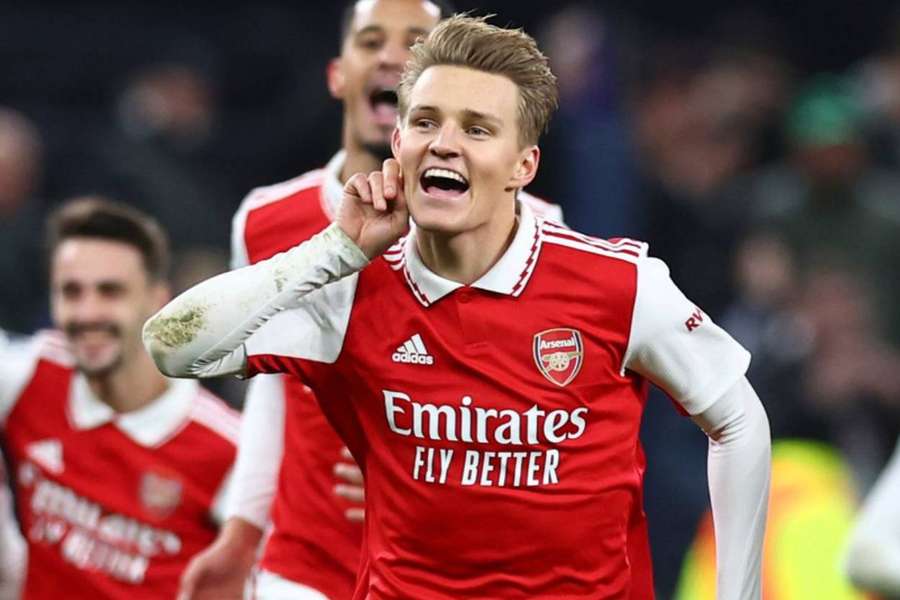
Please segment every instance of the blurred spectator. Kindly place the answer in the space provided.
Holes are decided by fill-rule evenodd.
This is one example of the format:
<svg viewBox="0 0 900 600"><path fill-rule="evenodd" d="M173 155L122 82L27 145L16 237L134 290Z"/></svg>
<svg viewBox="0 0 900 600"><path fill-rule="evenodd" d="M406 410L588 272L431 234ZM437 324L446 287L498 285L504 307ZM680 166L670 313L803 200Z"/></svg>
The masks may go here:
<svg viewBox="0 0 900 600"><path fill-rule="evenodd" d="M862 134L859 108L847 83L835 77L820 77L800 94L789 114L786 129L791 148L790 158L752 178L748 192L759 224L787 244L796 260L800 310L812 329L813 343L805 373L803 395L829 424L824 433L845 452L862 490L870 485L887 456L896 437L900 402L900 356L885 342L900 343L900 284L896 275L900 262L900 180L895 173L883 171L871 165Z"/></svg>
<svg viewBox="0 0 900 600"><path fill-rule="evenodd" d="M544 151L540 185L547 184L553 191L552 198L562 204L569 224L588 234L602 237L639 236L641 232L636 180L637 174L633 143L623 104L621 64L627 47L626 33L617 21L585 5L572 5L555 14L547 23L541 36L560 86L560 106L549 134L542 144Z"/></svg>
<svg viewBox="0 0 900 600"><path fill-rule="evenodd" d="M45 310L44 275L40 237L36 235L43 223L45 204L39 197L43 167L43 142L37 128L24 115L9 108L0 107L0 275L4 283L0 288L0 326L19 332L30 331L39 325Z"/></svg>
<svg viewBox="0 0 900 600"><path fill-rule="evenodd" d="M241 165L226 165L220 157L217 137L220 133L216 92L209 74L189 61L153 64L137 71L117 99L115 128L97 139L95 151L99 163L80 185L89 190L127 199L138 207L159 219L171 235L174 248L181 249L191 244L227 248L230 217L239 199L231 177Z"/></svg>
<svg viewBox="0 0 900 600"><path fill-rule="evenodd" d="M768 233L756 233L745 238L737 248L735 267L736 300L725 312L720 324L754 355L747 375L766 407L774 438L822 439L825 429L822 414L805 399L802 375L804 365L812 350L813 330L800 311L800 283L791 251L781 239Z"/></svg>

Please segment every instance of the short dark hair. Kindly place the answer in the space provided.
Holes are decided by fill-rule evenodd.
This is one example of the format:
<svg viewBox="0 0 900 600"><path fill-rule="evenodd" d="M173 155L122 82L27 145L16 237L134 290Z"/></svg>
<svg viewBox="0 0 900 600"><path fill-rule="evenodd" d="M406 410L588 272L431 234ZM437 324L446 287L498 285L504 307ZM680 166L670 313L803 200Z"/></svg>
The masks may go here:
<svg viewBox="0 0 900 600"><path fill-rule="evenodd" d="M168 238L164 230L155 219L130 206L97 196L72 198L53 212L47 221L45 242L48 257L52 258L59 245L71 238L95 238L123 243L136 249L140 254L149 279L158 281L167 279L170 266L170 255Z"/></svg>
<svg viewBox="0 0 900 600"><path fill-rule="evenodd" d="M340 35L339 40L341 47L349 34L356 6L361 0L347 0L342 11L340 23ZM428 1L437 6L440 11L440 18L442 19L454 14L456 11L452 3L447 0L422 0Z"/></svg>

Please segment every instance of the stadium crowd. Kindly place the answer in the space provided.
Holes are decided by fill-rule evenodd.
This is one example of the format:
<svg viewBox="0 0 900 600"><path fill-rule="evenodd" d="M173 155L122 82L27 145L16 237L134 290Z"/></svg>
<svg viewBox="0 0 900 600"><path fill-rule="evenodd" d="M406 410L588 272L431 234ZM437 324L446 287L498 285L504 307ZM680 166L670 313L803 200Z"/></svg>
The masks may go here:
<svg viewBox="0 0 900 600"><path fill-rule="evenodd" d="M891 457L900 433L900 205L900 16L886 12L866 52L817 63L797 49L797 33L763 10L720 11L698 35L659 30L645 14L584 3L531 9L510 2L477 7L480 13L499 12L501 22L526 22L539 40L560 82L560 108L544 141L541 172L528 191L561 204L568 226L599 237L627 236L649 242L651 254L665 260L683 291L754 355L748 376L766 407L775 443L769 541L783 534L786 557L766 559L766 599L859 598L841 567L855 513ZM174 286L178 291L227 268L231 219L248 189L293 177L325 162L338 150L339 106L327 97L323 66L337 51L334 9L314 3L239 5L179 17L145 3L87 3L76 9L40 2L3 10L1 27L11 32L0 52L5 65L0 82L0 329L23 335L51 325L42 230L49 213L65 199L95 193L132 205L157 219L172 237ZM703 598L706 519L706 442L657 390L648 401L641 432L648 465L645 497L658 597ZM231 380L206 382L236 408L242 406L244 385ZM791 560L810 545L819 546L818 563ZM795 502L790 484L814 478L801 486L809 496ZM776 518L799 524L800 532L771 526ZM795 565L782 573L777 562Z"/></svg>

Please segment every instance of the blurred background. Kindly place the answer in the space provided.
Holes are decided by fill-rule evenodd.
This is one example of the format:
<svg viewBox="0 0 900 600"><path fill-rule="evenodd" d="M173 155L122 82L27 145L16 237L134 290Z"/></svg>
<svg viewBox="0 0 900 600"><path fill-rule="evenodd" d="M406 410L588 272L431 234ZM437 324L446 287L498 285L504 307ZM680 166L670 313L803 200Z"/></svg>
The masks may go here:
<svg viewBox="0 0 900 600"><path fill-rule="evenodd" d="M594 235L636 237L650 242L651 253L666 260L684 292L743 343L755 355L749 376L768 410L776 443L765 584L767 599L862 598L844 579L838 564L854 512L893 450L900 427L900 77L900 6L881 1L758 2L744 5L716 2L537 2L489 0L479 3L456 1L458 9L498 13L495 23L521 25L538 37L561 82L561 107L544 142L541 171L530 191L563 205L568 225ZM0 3L0 301L0 328L26 333L49 324L41 234L44 215L65 198L86 193L106 194L149 211L168 228L177 251L175 282L181 288L226 268L231 215L250 188L283 180L322 165L340 147L340 105L328 96L324 77L326 61L338 53L339 2L193 2L189 7L147 2L111 1ZM646 500L660 598L708 598L711 552L705 477L706 438L658 392L648 402L642 436L648 457ZM218 389L240 404L240 387Z"/></svg>

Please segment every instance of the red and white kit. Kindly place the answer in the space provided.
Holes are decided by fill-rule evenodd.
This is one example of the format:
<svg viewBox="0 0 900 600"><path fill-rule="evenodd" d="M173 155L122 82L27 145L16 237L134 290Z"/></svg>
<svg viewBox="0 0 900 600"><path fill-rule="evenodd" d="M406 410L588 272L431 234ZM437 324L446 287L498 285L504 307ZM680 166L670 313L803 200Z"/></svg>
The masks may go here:
<svg viewBox="0 0 900 600"><path fill-rule="evenodd" d="M236 451L235 447L240 425L237 414L191 380L172 380L168 391L141 410L119 415L93 395L84 376L78 373L60 335L45 332L24 343L4 347L0 368L0 405L20 516L28 547L28 562L22 600L83 600L112 599L130 600L174 598L179 578L190 557L208 545L216 535L219 514Z"/></svg>
<svg viewBox="0 0 900 600"><path fill-rule="evenodd" d="M271 515L272 526L260 567L283 578L311 588L335 600L351 598L355 584L363 533L362 525L349 522L343 513L352 505L333 494L335 485L339 483L332 470L339 461L344 445L322 413L309 388L297 377L272 376L255 378L248 392L233 494L227 515L241 517L263 529ZM342 150L323 167L286 182L257 189L247 195L234 218L232 234L232 267L238 268L269 258L308 239L331 223L341 201L343 185L339 178L346 154ZM558 222L563 217L559 207L523 193L519 197L538 213Z"/></svg>
<svg viewBox="0 0 900 600"><path fill-rule="evenodd" d="M445 279L425 268L416 250L415 231L371 263L335 224L304 244L263 263L216 277L177 298L156 319L179 318L183 311L202 315L192 339L169 349L145 339L164 372L201 376L286 372L298 377L315 392L325 413L364 471L366 491L365 541L356 598L456 599L461 598L649 598L649 562L631 560L646 555L647 540L640 510L643 460L637 436L649 379L661 386L689 413L723 434L723 452L713 443L710 454L710 485L723 559L720 569L721 598L754 598L765 517L768 442L764 413L743 378L750 355L675 287L663 262L646 256L647 245L627 239L607 241L590 238L534 216L528 206L520 202L518 229L508 250L484 276L468 287ZM732 479L739 473L746 488L738 491Z"/></svg>

